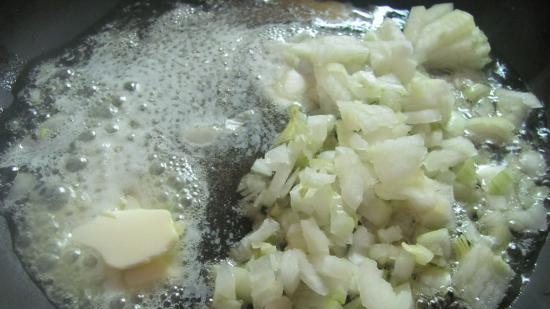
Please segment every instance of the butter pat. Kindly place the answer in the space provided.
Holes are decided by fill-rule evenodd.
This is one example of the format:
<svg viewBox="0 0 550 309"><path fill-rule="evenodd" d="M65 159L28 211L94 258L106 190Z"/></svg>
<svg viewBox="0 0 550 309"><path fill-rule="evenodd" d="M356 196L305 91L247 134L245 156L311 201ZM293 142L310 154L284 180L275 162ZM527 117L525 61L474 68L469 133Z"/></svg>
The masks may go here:
<svg viewBox="0 0 550 309"><path fill-rule="evenodd" d="M73 239L79 243L91 247L99 252L107 265L120 270L126 270L149 262L153 259L167 253L173 246L179 237L170 214L167 210L155 209L133 209L121 211L108 212L95 218L89 222L77 227L73 232Z"/></svg>

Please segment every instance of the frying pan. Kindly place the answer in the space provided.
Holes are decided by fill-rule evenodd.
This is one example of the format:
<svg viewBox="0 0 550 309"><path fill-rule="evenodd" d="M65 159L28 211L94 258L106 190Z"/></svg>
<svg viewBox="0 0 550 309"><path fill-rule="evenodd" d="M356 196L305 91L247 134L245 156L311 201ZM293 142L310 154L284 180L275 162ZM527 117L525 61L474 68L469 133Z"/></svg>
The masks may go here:
<svg viewBox="0 0 550 309"><path fill-rule="evenodd" d="M100 21L116 7L128 1L118 0L36 0L24 1L4 0L0 5L0 81L0 113L13 103L12 91L16 79L24 70L26 64L35 59L52 53L74 40ZM547 18L550 14L550 4L540 1L504 0L506 1L455 1L456 7L472 13L481 29L486 33L497 56L507 62L514 71L510 73L512 81L521 87L521 81L513 76L519 76L536 95L545 102L550 102L550 22ZM8 227L5 219L0 216L0 309L55 309L29 277L20 264L13 251ZM511 306L515 309L545 309L550 307L550 263L550 243L528 257L527 267L532 268L538 253L538 262L529 282L523 289L521 294ZM417 4L430 5L437 1L352 1L356 6L379 5L387 5L398 8L408 8ZM540 119L549 128L548 117ZM0 189L8 180L0 178ZM550 105L546 105L547 115L550 110Z"/></svg>

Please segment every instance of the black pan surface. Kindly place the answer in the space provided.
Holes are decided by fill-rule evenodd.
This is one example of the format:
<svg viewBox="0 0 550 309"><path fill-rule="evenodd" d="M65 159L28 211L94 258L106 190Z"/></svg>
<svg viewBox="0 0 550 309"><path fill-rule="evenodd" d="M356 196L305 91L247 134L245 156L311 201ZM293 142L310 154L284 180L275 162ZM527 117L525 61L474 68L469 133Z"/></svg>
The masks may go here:
<svg viewBox="0 0 550 309"><path fill-rule="evenodd" d="M12 88L17 77L29 61L52 53L74 40L107 15L123 0L37 0L23 1L5 0L0 3L0 81L8 80L0 84L0 113L13 102ZM466 1L455 1L456 6L473 14L480 28L486 33L497 56L507 62L539 98L546 102L546 112L550 114L550 32L550 3L539 1L508 0L502 1ZM5 219L0 216L0 309L54 309L24 270L13 252L8 228ZM529 283L512 306L515 309L545 309L550 307L550 257L550 243L542 248L538 257L538 263ZM408 8L413 5L430 5L439 1L401 1L352 1L356 6L379 5L387 5L399 8ZM6 181L0 178L0 189ZM550 127L547 116L543 121Z"/></svg>

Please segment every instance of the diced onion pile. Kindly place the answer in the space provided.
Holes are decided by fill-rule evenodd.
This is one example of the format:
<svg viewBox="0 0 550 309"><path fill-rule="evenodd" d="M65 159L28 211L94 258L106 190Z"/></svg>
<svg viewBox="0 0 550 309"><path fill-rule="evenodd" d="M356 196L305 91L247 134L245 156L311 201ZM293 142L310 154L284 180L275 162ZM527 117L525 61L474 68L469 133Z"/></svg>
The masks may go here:
<svg viewBox="0 0 550 309"><path fill-rule="evenodd" d="M249 211L257 216L255 228L231 252L232 261L217 266L214 299L214 308L232 309L251 303L254 308L326 308L411 309L420 298L445 294L450 288L463 304L475 309L495 309L502 300L515 273L505 261L505 250L513 239L512 232L546 230L546 212L543 203L548 194L547 188L535 185L534 181L545 174L546 168L542 155L517 138L517 133L531 109L542 106L533 94L489 86L485 79L477 79L471 70L479 70L490 62L487 38L476 26L470 14L453 8L449 3L429 8L413 7L403 32L392 20L386 20L375 32L365 33L363 37L333 36L302 38L279 47L288 65L271 89L274 99L289 106L290 121L275 141L275 147L255 162L239 186ZM488 143L503 150L509 144L520 145L521 151L505 152L504 160L495 160L494 153L481 146ZM446 69L456 72L437 79L427 73L427 69Z"/></svg>

